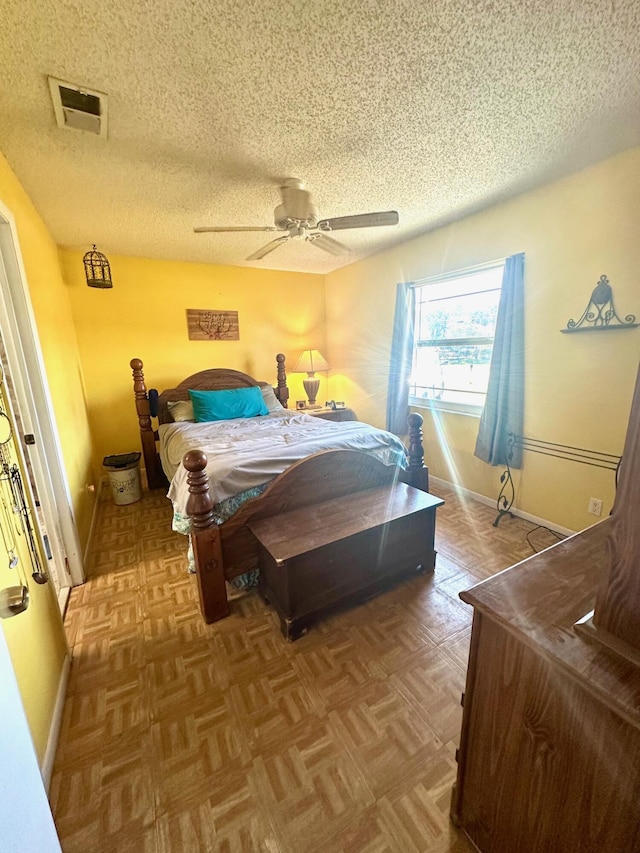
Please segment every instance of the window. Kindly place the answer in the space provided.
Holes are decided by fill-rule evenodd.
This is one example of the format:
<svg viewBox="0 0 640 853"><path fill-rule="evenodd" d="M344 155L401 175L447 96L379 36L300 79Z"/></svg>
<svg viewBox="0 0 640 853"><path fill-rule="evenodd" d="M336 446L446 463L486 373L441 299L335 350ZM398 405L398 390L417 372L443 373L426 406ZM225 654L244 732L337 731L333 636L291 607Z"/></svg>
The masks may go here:
<svg viewBox="0 0 640 853"><path fill-rule="evenodd" d="M414 405L479 414L484 404L487 389L504 262L493 264L433 278L415 286L415 310L413 367L410 382L410 402Z"/></svg>

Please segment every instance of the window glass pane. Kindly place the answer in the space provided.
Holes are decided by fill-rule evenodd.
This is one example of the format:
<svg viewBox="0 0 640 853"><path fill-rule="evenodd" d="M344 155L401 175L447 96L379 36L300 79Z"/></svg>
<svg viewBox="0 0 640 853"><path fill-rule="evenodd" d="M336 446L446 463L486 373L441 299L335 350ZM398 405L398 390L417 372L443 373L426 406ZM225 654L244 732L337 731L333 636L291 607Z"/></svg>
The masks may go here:
<svg viewBox="0 0 640 853"><path fill-rule="evenodd" d="M421 314L419 322L420 333L419 340L433 339L440 340L450 338L483 337L493 337L495 327L500 290L461 295L448 299L421 303Z"/></svg>
<svg viewBox="0 0 640 853"><path fill-rule="evenodd" d="M414 398L435 401L441 404L451 403L478 406L484 405L487 387L503 270L503 264L457 277L451 276L420 286L416 291L415 342L411 394Z"/></svg>
<svg viewBox="0 0 640 853"><path fill-rule="evenodd" d="M492 345L460 345L462 346L424 347L417 349L415 358L411 392L412 396L447 402L467 403L482 406L488 383Z"/></svg>
<svg viewBox="0 0 640 853"><path fill-rule="evenodd" d="M500 288L502 279L503 264L458 276L451 275L438 281L433 281L420 287L423 292L425 298L434 299L446 299L455 297L463 294Z"/></svg>

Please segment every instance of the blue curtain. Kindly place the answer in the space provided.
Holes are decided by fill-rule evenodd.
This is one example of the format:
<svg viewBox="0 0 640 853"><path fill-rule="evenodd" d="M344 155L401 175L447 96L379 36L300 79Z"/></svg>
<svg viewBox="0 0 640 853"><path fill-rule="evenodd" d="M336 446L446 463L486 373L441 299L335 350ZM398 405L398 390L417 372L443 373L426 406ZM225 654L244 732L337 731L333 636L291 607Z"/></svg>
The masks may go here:
<svg viewBox="0 0 640 853"><path fill-rule="evenodd" d="M481 417L475 451L477 457L493 466L507 464L507 436L511 432L521 436L523 432L524 392L524 253L507 258L505 265L497 319L486 402ZM509 463L512 468L521 468L522 450L518 447L514 447Z"/></svg>
<svg viewBox="0 0 640 853"><path fill-rule="evenodd" d="M399 283L397 287L391 354L387 406L386 426L389 431L399 435L406 435L408 430L407 421L409 411L409 383L412 367L414 335L414 319L415 303L414 290L411 283Z"/></svg>

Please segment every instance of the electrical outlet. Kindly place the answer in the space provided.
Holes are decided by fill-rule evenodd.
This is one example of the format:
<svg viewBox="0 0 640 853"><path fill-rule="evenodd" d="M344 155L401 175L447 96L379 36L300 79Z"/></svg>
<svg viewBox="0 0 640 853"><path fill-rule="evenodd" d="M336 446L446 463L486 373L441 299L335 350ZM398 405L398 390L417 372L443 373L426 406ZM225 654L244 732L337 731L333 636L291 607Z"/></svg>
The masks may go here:
<svg viewBox="0 0 640 853"><path fill-rule="evenodd" d="M588 508L588 512L596 516L602 516L603 501L592 497L589 500Z"/></svg>

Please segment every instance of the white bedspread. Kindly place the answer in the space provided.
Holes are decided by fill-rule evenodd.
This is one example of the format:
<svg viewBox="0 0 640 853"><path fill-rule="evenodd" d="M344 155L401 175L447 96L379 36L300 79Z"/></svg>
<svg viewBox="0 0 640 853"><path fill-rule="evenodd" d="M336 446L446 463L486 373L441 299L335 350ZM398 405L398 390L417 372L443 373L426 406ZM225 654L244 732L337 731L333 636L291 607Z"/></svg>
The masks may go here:
<svg viewBox="0 0 640 853"><path fill-rule="evenodd" d="M170 482L168 496L179 513L185 514L188 492L185 468L181 465L184 454L190 449L202 449L208 457L207 470L213 502L218 503L247 489L266 483L297 461L322 450L339 449L353 449L369 452L385 464L405 464L405 447L394 434L360 422L332 422L302 413L288 411L283 414L275 413L261 417L202 423L178 423L164 424L159 427L161 462Z"/></svg>

